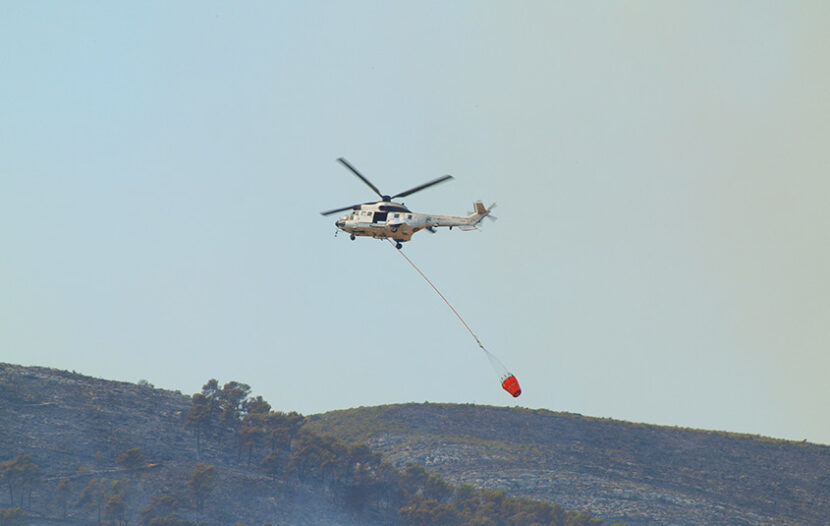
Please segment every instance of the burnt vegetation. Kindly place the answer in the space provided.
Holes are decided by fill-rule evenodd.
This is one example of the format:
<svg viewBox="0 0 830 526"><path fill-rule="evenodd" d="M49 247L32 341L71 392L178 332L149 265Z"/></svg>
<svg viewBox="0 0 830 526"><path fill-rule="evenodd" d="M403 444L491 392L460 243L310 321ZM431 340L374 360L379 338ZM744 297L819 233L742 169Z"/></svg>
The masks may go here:
<svg viewBox="0 0 830 526"><path fill-rule="evenodd" d="M104 381L65 372L0 364L0 526L32 524L180 526L210 524L276 524L507 525L581 526L603 524L588 512L568 511L557 505L507 495L505 491L452 485L437 474L411 463L399 468L383 460L382 456L363 443L349 442L305 428L306 418L295 412L276 411L260 396L252 396L250 386L234 380L223 384L212 378L192 397L155 389L145 381L134 384Z"/></svg>
<svg viewBox="0 0 830 526"><path fill-rule="evenodd" d="M137 384L107 381L50 369L0 364L0 526L47 524L129 526L311 524L349 526L368 525L596 525L616 521L635 526L650 524L825 524L830 512L830 447L755 436L644 425L540 410L447 404L405 404L346 410L311 416L276 410L243 382L210 380L193 396L154 388L144 380Z"/></svg>

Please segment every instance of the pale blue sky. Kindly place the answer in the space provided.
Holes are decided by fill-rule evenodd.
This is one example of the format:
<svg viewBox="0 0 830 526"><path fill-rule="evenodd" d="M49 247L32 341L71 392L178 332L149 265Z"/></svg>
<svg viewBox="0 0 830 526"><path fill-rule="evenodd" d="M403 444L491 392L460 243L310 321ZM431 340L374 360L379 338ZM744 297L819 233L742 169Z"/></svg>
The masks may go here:
<svg viewBox="0 0 830 526"><path fill-rule="evenodd" d="M830 5L825 2L523 2L312 2L214 3L201 2L2 2L0 13L0 361L73 369L86 374L194 392L210 377L248 382L277 408L311 413L354 406L417 401L519 405L651 423L733 431L830 443L830 352L830 213L826 210L830 187ZM483 354L440 299L385 242L334 236L333 219L318 212L373 198L373 193L334 161L343 155L385 192L394 193L450 172L457 179L405 199L415 211L463 215L476 199L498 202L498 221L477 232L420 233L404 249L454 303L483 341L519 377L525 392L516 402L500 389Z"/></svg>

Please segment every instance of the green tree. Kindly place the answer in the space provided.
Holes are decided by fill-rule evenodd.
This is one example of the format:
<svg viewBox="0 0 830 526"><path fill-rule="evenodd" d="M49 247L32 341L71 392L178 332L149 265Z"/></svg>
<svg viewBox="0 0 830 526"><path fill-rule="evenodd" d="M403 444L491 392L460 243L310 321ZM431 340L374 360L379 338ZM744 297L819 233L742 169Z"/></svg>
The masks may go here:
<svg viewBox="0 0 830 526"><path fill-rule="evenodd" d="M272 481L276 481L276 479L282 470L282 463L280 460L279 452L270 452L261 462L261 466L265 472L267 474L271 476Z"/></svg>
<svg viewBox="0 0 830 526"><path fill-rule="evenodd" d="M108 496L109 482L103 478L98 479L93 478L82 491L76 504L76 507L89 511L93 511L96 513L97 523L100 526L102 522L102 516Z"/></svg>
<svg viewBox="0 0 830 526"><path fill-rule="evenodd" d="M476 509L470 522L478 526L486 526L490 525L505 524L503 505L506 498L506 493L502 490L491 490L485 489L480 491L480 501Z"/></svg>
<svg viewBox="0 0 830 526"><path fill-rule="evenodd" d="M125 485L120 480L110 481L104 478L97 479L93 478L82 491L76 504L77 507L90 512L96 512L97 524L101 525L104 514L115 524L123 522L126 511L125 492Z"/></svg>
<svg viewBox="0 0 830 526"><path fill-rule="evenodd" d="M425 498L434 500L440 503L444 503L448 501L453 494L454 490L453 486L443 480L443 478L439 475L434 473L429 475L424 485L423 493Z"/></svg>
<svg viewBox="0 0 830 526"><path fill-rule="evenodd" d="M241 426L238 432L238 438L241 450L247 450L248 454L247 464L250 466L254 450L258 447L264 445L268 434L265 427L267 419L267 414L257 413L249 413L243 417Z"/></svg>
<svg viewBox="0 0 830 526"><path fill-rule="evenodd" d="M316 479L318 480L332 482L338 478L344 470L342 469L346 464L346 447L330 436L321 437L312 433L299 433L296 446L289 458L288 466L291 471L295 472L300 480Z"/></svg>
<svg viewBox="0 0 830 526"><path fill-rule="evenodd" d="M154 497L148 505L140 511L141 523L146 526L149 526L154 519L161 517L169 516L173 515L180 505L174 497L168 495Z"/></svg>
<svg viewBox="0 0 830 526"><path fill-rule="evenodd" d="M196 467L189 480L188 484L194 496L197 506L200 511L203 507L204 501L217 484L216 468L211 465L207 465L199 463Z"/></svg>
<svg viewBox="0 0 830 526"><path fill-rule="evenodd" d="M594 516L589 512L582 512L570 511L566 513L565 520L565 526L598 526L602 525L602 520Z"/></svg>
<svg viewBox="0 0 830 526"><path fill-rule="evenodd" d="M201 438L203 433L210 425L212 412L209 400L205 394L195 393L192 398L192 405L186 417L185 427L194 431L196 435L197 457L201 458Z"/></svg>
<svg viewBox="0 0 830 526"><path fill-rule="evenodd" d="M463 484L456 487L454 501L458 510L463 514L471 513L479 506L479 493L474 487L468 484Z"/></svg>
<svg viewBox="0 0 830 526"><path fill-rule="evenodd" d="M269 403L262 398L262 396L257 396L256 398L250 399L243 402L243 409L245 413L250 414L262 414L267 415L271 411L271 407Z"/></svg>
<svg viewBox="0 0 830 526"><path fill-rule="evenodd" d="M360 464L353 471L345 488L345 503L350 509L358 511L362 510L370 501L376 492L377 480L368 466Z"/></svg>
<svg viewBox="0 0 830 526"><path fill-rule="evenodd" d="M392 464L383 461L374 472L378 482L376 489L377 494L376 499L378 510L383 509L388 510L392 508L398 508L404 499L404 493L401 488L400 473Z"/></svg>
<svg viewBox="0 0 830 526"><path fill-rule="evenodd" d="M19 496L19 503L22 507L27 492L31 498L31 494L34 488L40 483L42 474L40 468L29 455L20 455L13 460L10 460L0 463L0 479L7 484L9 491L9 499L11 504L15 505L15 491Z"/></svg>
<svg viewBox="0 0 830 526"><path fill-rule="evenodd" d="M422 494L428 478L426 471L422 466L411 463L408 463L405 467L400 482L401 488L409 494Z"/></svg>
<svg viewBox="0 0 830 526"><path fill-rule="evenodd" d="M116 463L121 466L127 469L135 469L144 464L144 458L139 448L130 448L116 458Z"/></svg>
<svg viewBox="0 0 830 526"><path fill-rule="evenodd" d="M107 503L105 507L105 512L113 521L124 522L124 518L126 513L126 501L127 487L126 483L118 480L112 482L107 497Z"/></svg>
<svg viewBox="0 0 830 526"><path fill-rule="evenodd" d="M400 509L400 515L403 520L404 524L414 526L455 526L461 524L461 517L456 508L450 504L441 504L431 499L425 499L419 495L414 495L410 500L410 504Z"/></svg>
<svg viewBox="0 0 830 526"><path fill-rule="evenodd" d="M295 412L288 413L276 412L272 412L267 415L265 426L272 451L280 449L285 450L289 449L292 441L297 435L305 420L303 416Z"/></svg>
<svg viewBox="0 0 830 526"><path fill-rule="evenodd" d="M21 505L23 505L23 499L28 493L29 499L29 504L31 507L31 498L33 490L42 482L42 471L39 465L33 462L31 458L27 455L22 455L22 465L21 469L22 473L22 486Z"/></svg>
<svg viewBox="0 0 830 526"><path fill-rule="evenodd" d="M551 520L549 521L552 526L564 526L565 522L566 513L564 509L559 504L555 504L551 506L550 517L551 515Z"/></svg>
<svg viewBox="0 0 830 526"><path fill-rule="evenodd" d="M208 415L207 420L204 424L202 430L206 435L210 434L215 438L221 439L221 430L219 422L219 416L221 412L222 401L221 392L217 379L211 379L203 386L201 394L204 398L208 411Z"/></svg>
<svg viewBox="0 0 830 526"><path fill-rule="evenodd" d="M222 402L221 423L224 427L235 431L239 427L245 401L249 394L251 389L249 385L234 381L225 384L220 394Z"/></svg>
<svg viewBox="0 0 830 526"><path fill-rule="evenodd" d="M547 503L525 498L507 498L503 507L506 517L508 526L521 526L531 524L541 524L559 526L563 525L563 516L557 514L555 507Z"/></svg>
<svg viewBox="0 0 830 526"><path fill-rule="evenodd" d="M205 398L207 400L208 406L211 412L211 417L215 416L219 411L221 407L221 390L218 381L215 379L211 379L204 385L203 385L201 393Z"/></svg>
<svg viewBox="0 0 830 526"><path fill-rule="evenodd" d="M119 495L110 495L107 499L104 509L105 516L109 518L111 522L117 526L119 524L125 524L126 504L123 494Z"/></svg>

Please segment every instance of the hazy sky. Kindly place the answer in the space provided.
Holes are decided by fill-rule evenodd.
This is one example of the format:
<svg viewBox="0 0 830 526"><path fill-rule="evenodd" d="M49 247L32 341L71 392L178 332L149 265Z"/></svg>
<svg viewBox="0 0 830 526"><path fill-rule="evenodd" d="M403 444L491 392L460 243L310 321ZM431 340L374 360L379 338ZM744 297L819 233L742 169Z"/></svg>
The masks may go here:
<svg viewBox="0 0 830 526"><path fill-rule="evenodd" d="M830 444L830 211L830 2L245 2L0 2L0 361L52 367L194 393L210 378L245 381L279 409L311 413L354 406L416 401L519 405L641 422L751 433ZM415 211L463 215L476 199L498 203L498 221L477 232L420 233L403 249L447 295L484 342L519 378L525 394L515 401L501 390L486 359L449 309L388 244L365 238L352 242L318 212L374 198L371 191L334 160L343 155L386 193L396 193L449 172L457 179L405 199Z"/></svg>

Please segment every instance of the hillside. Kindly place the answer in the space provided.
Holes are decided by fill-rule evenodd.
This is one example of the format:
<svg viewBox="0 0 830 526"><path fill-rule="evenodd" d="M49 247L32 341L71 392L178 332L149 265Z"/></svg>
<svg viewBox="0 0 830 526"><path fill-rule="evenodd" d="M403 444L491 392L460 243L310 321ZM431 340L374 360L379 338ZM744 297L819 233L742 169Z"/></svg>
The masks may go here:
<svg viewBox="0 0 830 526"><path fill-rule="evenodd" d="M94 502L90 508L78 505L84 489L94 480L105 479L105 487L118 480L125 489L125 511L120 520L113 518L109 523L138 524L139 514L156 497L171 496L179 503L176 516L210 524L315 524L338 525L381 524L370 517L355 517L326 497L322 488L294 482L290 479L273 481L260 470L250 470L234 451L205 440L201 459L197 458L194 435L182 425L191 405L190 397L177 392L155 389L151 386L109 381L51 369L0 364L0 462L9 461L21 455L29 455L41 471L40 481L22 505L30 524L97 524L99 515ZM217 466L217 486L203 510L197 510L187 481L200 461ZM126 468L115 460L131 448L138 448L144 459L140 466ZM0 494L0 507L10 507L8 484L0 478L5 489ZM61 480L68 480L69 495L62 501L57 488ZM18 507L21 496L16 491L14 507ZM60 520L65 503L67 520Z"/></svg>
<svg viewBox="0 0 830 526"><path fill-rule="evenodd" d="M544 411L467 405L409 404L353 409L306 417L274 410L243 383L210 381L193 397L140 384L109 381L52 369L0 364L0 525L25 524L13 516L26 515L29 524L100 525L147 524L151 526L298 524L341 525L519 525L535 523L558 526L598 525L603 521L641 524L830 524L830 447L735 434L651 426Z"/></svg>
<svg viewBox="0 0 830 526"><path fill-rule="evenodd" d="M468 486L455 487L415 464L397 470L365 445L348 443L335 436L324 436L303 425L306 419L299 414L274 411L264 399L252 396L248 385L231 380L223 385L212 379L194 396L157 389L143 381L138 384L102 380L70 372L0 363L0 526L19 526L24 524L189 526L202 525L383 525L541 524L553 526L599 526L603 522L587 513L571 512L558 506L513 497L500 491L481 490Z"/></svg>
<svg viewBox="0 0 830 526"><path fill-rule="evenodd" d="M631 525L650 524L785 524L830 525L830 447L745 435L644 425L546 411L445 404L405 404L337 411L311 417L307 426L319 432L365 442L398 466L413 461L441 474L451 482L507 490L510 494L559 503L568 508L589 510L609 521L622 521Z"/></svg>

